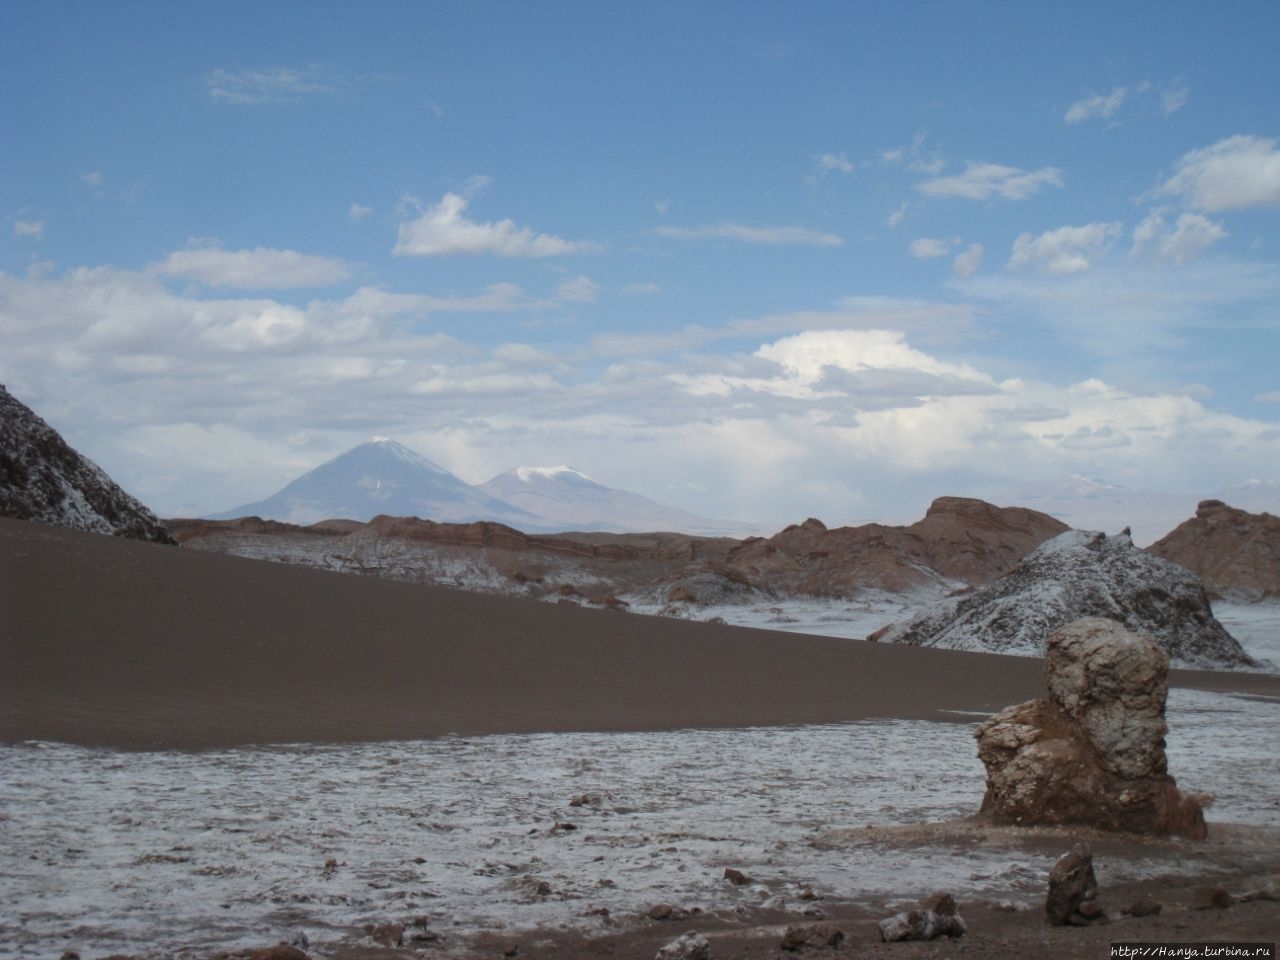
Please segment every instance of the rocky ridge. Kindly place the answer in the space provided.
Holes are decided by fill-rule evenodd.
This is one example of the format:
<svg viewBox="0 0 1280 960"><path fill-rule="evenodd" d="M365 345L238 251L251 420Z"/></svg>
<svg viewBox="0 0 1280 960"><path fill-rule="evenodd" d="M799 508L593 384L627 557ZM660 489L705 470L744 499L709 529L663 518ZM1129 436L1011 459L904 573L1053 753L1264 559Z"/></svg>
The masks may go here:
<svg viewBox="0 0 1280 960"><path fill-rule="evenodd" d="M1070 530L1035 548L1014 570L982 589L926 610L909 622L893 625L873 635L876 640L1040 657L1052 632L1082 617L1103 617L1147 634L1179 665L1195 667L1258 667L1213 615L1208 596L1197 576L1179 565L1136 548L1126 534L1112 535Z"/></svg>
<svg viewBox="0 0 1280 960"><path fill-rule="evenodd" d="M447 524L413 518L380 516L370 522L328 521L304 527L251 518L224 522L171 520L179 540L191 547L336 570L572 602L625 595L667 605L672 615L700 605L753 601L775 597L853 597L866 590L932 591L933 597L969 583L987 583L1017 563L1026 552L1066 527L1051 518L1022 508L1000 508L975 500L945 497L934 501L923 520L904 528L877 524L831 529L812 519L767 538L734 539L665 533L645 534L576 533L532 535L498 523Z"/></svg>
<svg viewBox="0 0 1280 960"><path fill-rule="evenodd" d="M1200 577L1208 590L1219 596L1252 602L1280 596L1280 518L1268 513L1252 513L1231 507L1219 500L1206 500L1199 503L1194 517L1187 520L1148 548L1149 552L1187 568Z"/></svg>
<svg viewBox="0 0 1280 960"><path fill-rule="evenodd" d="M175 542L166 528L152 512L116 484L101 468L69 446L57 431L0 385L0 516L35 521L99 533L170 544Z"/></svg>

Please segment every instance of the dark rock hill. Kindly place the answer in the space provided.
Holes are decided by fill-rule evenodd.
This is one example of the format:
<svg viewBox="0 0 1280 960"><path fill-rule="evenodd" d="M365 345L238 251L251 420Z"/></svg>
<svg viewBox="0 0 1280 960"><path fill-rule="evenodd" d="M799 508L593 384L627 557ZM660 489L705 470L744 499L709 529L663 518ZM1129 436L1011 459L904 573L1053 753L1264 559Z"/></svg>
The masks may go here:
<svg viewBox="0 0 1280 960"><path fill-rule="evenodd" d="M166 528L151 511L117 485L98 466L71 448L53 428L0 385L0 516L35 521L83 530L169 544L175 543Z"/></svg>

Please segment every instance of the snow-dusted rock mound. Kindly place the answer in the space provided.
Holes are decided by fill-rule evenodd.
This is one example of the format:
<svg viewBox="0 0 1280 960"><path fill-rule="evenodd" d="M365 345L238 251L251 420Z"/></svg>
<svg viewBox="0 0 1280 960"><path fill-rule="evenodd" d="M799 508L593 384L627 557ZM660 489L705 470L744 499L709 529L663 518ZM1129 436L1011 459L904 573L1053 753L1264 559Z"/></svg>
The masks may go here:
<svg viewBox="0 0 1280 960"><path fill-rule="evenodd" d="M931 608L905 624L896 624L872 636L883 641L1030 656L1043 656L1049 634L1084 616L1115 620L1131 630L1146 633L1179 665L1206 668L1258 666L1214 617L1205 590L1194 574L1182 567L1136 548L1128 536L1070 530L1042 544L1003 578L960 599Z"/></svg>
<svg viewBox="0 0 1280 960"><path fill-rule="evenodd" d="M0 516L30 520L88 531L166 543L174 543L166 528L149 509L118 486L102 469L68 445L58 432L0 385Z"/></svg>

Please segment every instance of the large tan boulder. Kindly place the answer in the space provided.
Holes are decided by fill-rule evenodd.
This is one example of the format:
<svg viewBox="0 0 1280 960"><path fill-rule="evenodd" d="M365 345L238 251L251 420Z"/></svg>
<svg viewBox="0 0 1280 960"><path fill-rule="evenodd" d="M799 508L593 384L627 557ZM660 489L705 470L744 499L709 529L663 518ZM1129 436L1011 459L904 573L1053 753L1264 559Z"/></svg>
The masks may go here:
<svg viewBox="0 0 1280 960"><path fill-rule="evenodd" d="M1083 824L1103 829L1151 835L1178 834L1199 840L1207 830L1199 800L1181 793L1168 773L1165 749L1168 656L1146 636L1130 632L1112 620L1086 617L1055 631L1046 642L1046 678L1050 698L1010 707L984 722L977 730L978 753L987 770L987 790L982 807L996 822L1011 824Z"/></svg>

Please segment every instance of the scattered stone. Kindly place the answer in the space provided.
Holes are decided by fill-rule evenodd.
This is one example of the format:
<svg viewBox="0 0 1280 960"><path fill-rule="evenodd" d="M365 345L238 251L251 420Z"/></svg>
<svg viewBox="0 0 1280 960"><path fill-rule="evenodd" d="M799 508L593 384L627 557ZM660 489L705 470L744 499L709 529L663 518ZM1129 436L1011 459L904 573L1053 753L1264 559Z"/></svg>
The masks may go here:
<svg viewBox="0 0 1280 960"><path fill-rule="evenodd" d="M545 880L539 880L536 884L535 891L538 896L549 896L552 892L552 888L549 882Z"/></svg>
<svg viewBox="0 0 1280 960"><path fill-rule="evenodd" d="M518 955L520 951L519 945L514 943L509 945L501 952L504 957L513 957Z"/></svg>
<svg viewBox="0 0 1280 960"><path fill-rule="evenodd" d="M64 951L61 956L61 960L80 960L80 956L77 951L68 949Z"/></svg>
<svg viewBox="0 0 1280 960"><path fill-rule="evenodd" d="M728 880L735 885L740 886L746 885L753 882L752 878L737 868L729 867L724 870L724 879Z"/></svg>
<svg viewBox="0 0 1280 960"><path fill-rule="evenodd" d="M332 877L339 867L338 861L335 858L331 857L325 860L322 875L323 879L328 879Z"/></svg>
<svg viewBox="0 0 1280 960"><path fill-rule="evenodd" d="M553 834L564 832L572 832L579 829L577 825L571 822L566 822L556 821L549 832Z"/></svg>
<svg viewBox="0 0 1280 960"><path fill-rule="evenodd" d="M1148 899L1135 902L1122 910L1123 914L1133 917L1142 917L1155 916L1160 914L1162 910L1162 904L1158 901Z"/></svg>
<svg viewBox="0 0 1280 960"><path fill-rule="evenodd" d="M1198 898L1197 909L1227 909L1233 905L1234 899L1229 891L1221 887L1200 889Z"/></svg>
<svg viewBox="0 0 1280 960"><path fill-rule="evenodd" d="M946 936L954 939L963 936L968 928L959 914L949 915L940 915L929 909L918 909L899 913L880 921L878 927L883 942L916 941L927 941Z"/></svg>
<svg viewBox="0 0 1280 960"><path fill-rule="evenodd" d="M650 919L662 921L670 921L687 919L689 915L689 911L679 907L674 906L668 903L658 903L650 907L648 911L648 915Z"/></svg>
<svg viewBox="0 0 1280 960"><path fill-rule="evenodd" d="M977 727L978 753L987 770L987 790L981 808L1001 824L1083 824L1107 830L1153 835L1181 834L1191 839L1203 839L1207 832L1200 799L1180 792L1167 770L1165 708L1168 686L1168 656L1146 636L1132 633L1110 619L1086 618L1055 631L1048 639L1045 671L1049 698L1006 708Z"/></svg>
<svg viewBox="0 0 1280 960"><path fill-rule="evenodd" d="M1089 924L1096 921L1103 912L1088 908L1092 916L1082 910L1082 905L1096 900L1098 888L1091 850L1087 844L1078 842L1069 853L1065 854L1056 862L1049 875L1045 909L1048 922L1056 926Z"/></svg>
<svg viewBox="0 0 1280 960"><path fill-rule="evenodd" d="M816 948L828 946L835 947L845 939L845 933L832 923L814 923L788 926L779 944L781 950L794 951L810 947Z"/></svg>
<svg viewBox="0 0 1280 960"><path fill-rule="evenodd" d="M702 934L690 931L659 949L655 955L655 960L710 960L711 954L710 944Z"/></svg>
<svg viewBox="0 0 1280 960"><path fill-rule="evenodd" d="M371 924L365 925L365 932L375 943L387 947L399 947L403 945L404 926L399 923L386 923L377 925Z"/></svg>
<svg viewBox="0 0 1280 960"><path fill-rule="evenodd" d="M602 801L601 795L596 793L584 793L574 797L569 801L569 806L575 808L585 806L598 806Z"/></svg>
<svg viewBox="0 0 1280 960"><path fill-rule="evenodd" d="M277 945L252 951L249 956L249 960L310 960L309 955L292 945L282 943Z"/></svg>

